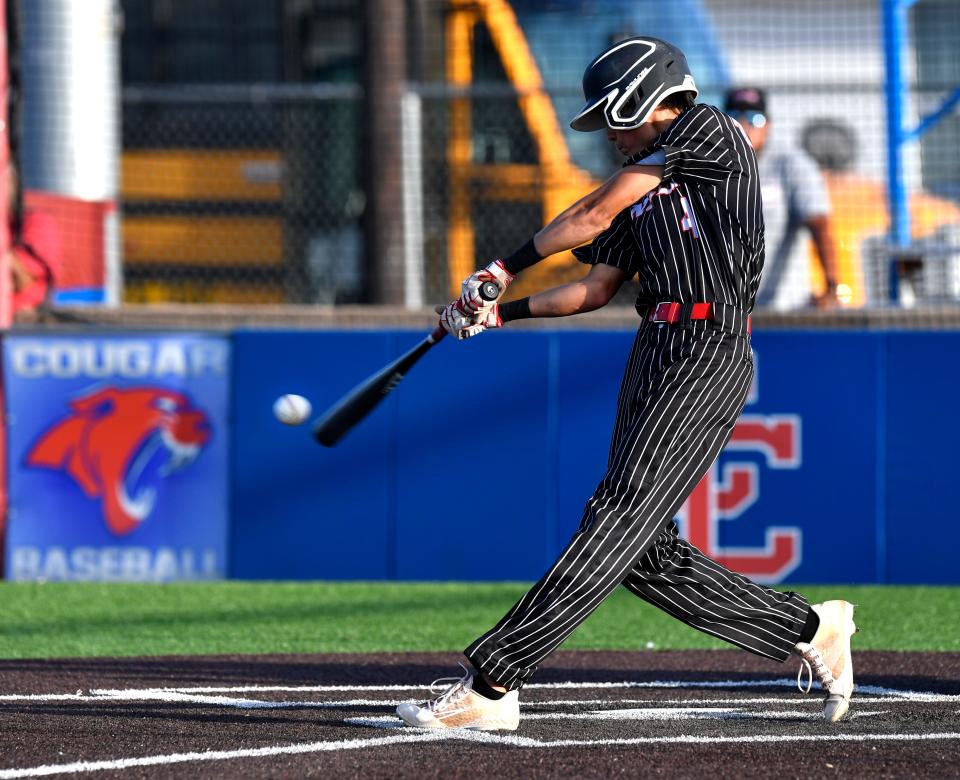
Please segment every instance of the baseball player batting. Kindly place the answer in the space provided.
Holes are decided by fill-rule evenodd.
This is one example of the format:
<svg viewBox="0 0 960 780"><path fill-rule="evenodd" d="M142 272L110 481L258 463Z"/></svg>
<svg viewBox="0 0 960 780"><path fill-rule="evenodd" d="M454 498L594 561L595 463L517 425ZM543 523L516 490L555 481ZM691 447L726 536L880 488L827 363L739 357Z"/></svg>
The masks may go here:
<svg viewBox="0 0 960 780"><path fill-rule="evenodd" d="M450 333L473 335L520 318L565 316L601 308L635 275L640 283L636 303L640 323L621 384L606 471L586 505L575 533L552 567L495 626L464 651L472 667L432 702L400 704L397 712L406 723L421 727L514 730L519 724L518 693L548 655L619 585L690 626L751 652L782 662L797 653L808 672L808 692L815 677L825 690L824 717L835 722L847 712L854 685L849 639L855 630L852 604L839 600L812 605L796 592L779 592L757 584L714 561L680 537L673 517L725 447L754 378L750 318L763 266L764 230L755 154L741 127L715 107L694 102L698 92L682 51L660 39L636 37L616 43L591 62L583 75L584 106L570 124L577 131L602 131L626 158L625 166L597 189L565 210L512 255L493 262L464 281L460 298L447 306L441 321ZM549 255L577 247L576 256L590 267L583 279L512 302L485 301L478 293L480 285L495 280L502 294L518 273Z"/></svg>

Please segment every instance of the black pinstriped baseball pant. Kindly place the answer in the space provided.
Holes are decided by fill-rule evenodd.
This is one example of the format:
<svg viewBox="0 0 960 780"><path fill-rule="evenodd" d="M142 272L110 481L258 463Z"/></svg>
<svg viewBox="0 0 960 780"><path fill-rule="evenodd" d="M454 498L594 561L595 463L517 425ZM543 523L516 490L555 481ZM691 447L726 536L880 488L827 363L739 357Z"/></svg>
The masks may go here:
<svg viewBox="0 0 960 780"><path fill-rule="evenodd" d="M552 567L493 629L475 641L464 653L475 667L508 690L522 687L539 666L618 585L694 627L757 654L783 661L789 656L803 628L810 607L802 596L765 588L715 562L680 537L673 518L729 440L754 376L749 337L723 330L707 320L678 325L644 322L638 331L623 378L606 473L586 505L578 530Z"/></svg>

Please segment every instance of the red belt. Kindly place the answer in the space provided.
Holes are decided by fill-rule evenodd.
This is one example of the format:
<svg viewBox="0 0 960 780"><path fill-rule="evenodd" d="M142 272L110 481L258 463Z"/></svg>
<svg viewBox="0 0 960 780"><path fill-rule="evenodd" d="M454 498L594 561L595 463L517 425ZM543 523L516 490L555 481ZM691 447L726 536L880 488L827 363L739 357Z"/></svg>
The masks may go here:
<svg viewBox="0 0 960 780"><path fill-rule="evenodd" d="M661 302L652 307L648 318L651 322L660 323L672 323L682 322L685 317L684 307L690 312L686 316L691 320L715 320L713 303L705 302L686 305L678 302ZM752 317L747 317L747 333L751 333Z"/></svg>

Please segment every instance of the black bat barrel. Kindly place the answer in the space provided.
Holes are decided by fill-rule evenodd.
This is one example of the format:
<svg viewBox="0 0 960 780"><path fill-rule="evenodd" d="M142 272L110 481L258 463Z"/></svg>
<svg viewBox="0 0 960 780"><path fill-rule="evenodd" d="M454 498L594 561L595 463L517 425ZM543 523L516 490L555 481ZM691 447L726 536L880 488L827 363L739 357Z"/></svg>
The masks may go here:
<svg viewBox="0 0 960 780"><path fill-rule="evenodd" d="M439 326L436 331L403 355L360 384L336 403L313 427L313 438L323 446L330 447L337 443L343 436L378 405L397 385L408 371L445 333ZM480 297L488 301L496 300L500 293L498 285L493 282L484 282L479 289Z"/></svg>

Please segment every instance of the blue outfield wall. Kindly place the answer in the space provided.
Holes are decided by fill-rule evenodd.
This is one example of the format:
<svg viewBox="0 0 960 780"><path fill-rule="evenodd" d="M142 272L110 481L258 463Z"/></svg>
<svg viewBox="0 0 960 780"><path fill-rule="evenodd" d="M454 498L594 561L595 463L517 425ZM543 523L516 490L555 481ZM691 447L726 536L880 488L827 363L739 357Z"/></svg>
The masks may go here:
<svg viewBox="0 0 960 780"><path fill-rule="evenodd" d="M603 475L620 376L634 334L624 331L506 331L436 347L370 417L330 450L313 443L309 426L285 427L272 418L273 400L291 391L309 397L318 413L422 337L419 332L242 331L230 333L84 331L10 334L3 340L8 496L5 565L9 578L159 581L229 577L253 579L535 580L554 559L580 521L582 507ZM705 552L755 579L771 582L959 583L954 441L960 433L955 407L960 369L951 357L960 348L960 333L810 331L756 333L757 378L729 446L677 516L682 532Z"/></svg>
<svg viewBox="0 0 960 780"><path fill-rule="evenodd" d="M237 578L530 580L540 576L578 524L584 503L603 474L620 376L634 333L623 331L504 331L462 343L443 343L411 371L398 390L334 449L316 446L307 427L287 428L272 419L272 401L290 391L307 395L319 412L423 336L419 332L239 331L233 337L230 527L230 575ZM952 563L960 538L953 501L957 483L952 441L960 431L955 405L960 368L946 357L960 349L960 333L779 331L754 335L758 377L731 444L677 518L684 533L710 554L757 579L773 582L958 583L960 572ZM477 541L486 544L489 554L477 555Z"/></svg>
<svg viewBox="0 0 960 780"><path fill-rule="evenodd" d="M5 575L14 580L168 581L218 579L228 575L228 511L230 448L229 400L231 363L229 335L181 332L120 332L88 331L8 334L2 341L8 499L5 534Z"/></svg>

